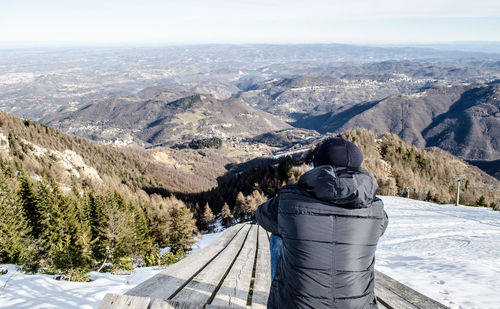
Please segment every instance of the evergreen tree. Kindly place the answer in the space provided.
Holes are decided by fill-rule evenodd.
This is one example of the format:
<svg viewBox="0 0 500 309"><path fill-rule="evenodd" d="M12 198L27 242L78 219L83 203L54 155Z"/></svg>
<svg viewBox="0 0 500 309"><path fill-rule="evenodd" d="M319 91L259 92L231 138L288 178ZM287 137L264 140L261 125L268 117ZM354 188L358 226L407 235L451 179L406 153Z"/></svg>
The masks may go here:
<svg viewBox="0 0 500 309"><path fill-rule="evenodd" d="M202 230L207 231L212 231L215 217L208 203L206 203L204 209L203 213L200 219L200 223L199 224Z"/></svg>
<svg viewBox="0 0 500 309"><path fill-rule="evenodd" d="M34 189L32 184L25 172L24 171L20 173L19 181L20 180L18 195L19 195L23 208L26 215L29 223L31 227L32 235L34 239L38 239L40 237L41 229L41 220L42 216L38 207L37 201Z"/></svg>
<svg viewBox="0 0 500 309"><path fill-rule="evenodd" d="M101 260L105 259L106 255L106 251L103 237L101 237L101 227L102 223L106 220L104 212L104 201L103 197L99 195L94 192L90 192L84 196L84 201L90 227L91 248L92 252L92 257L97 260Z"/></svg>
<svg viewBox="0 0 500 309"><path fill-rule="evenodd" d="M231 213L231 212L227 203L224 203L224 204L221 211L222 223L222 225L226 228L232 225L234 220L234 218Z"/></svg>
<svg viewBox="0 0 500 309"><path fill-rule="evenodd" d="M4 263L27 264L31 262L35 248L31 236L31 230L18 196L14 190L11 182L7 179L2 171L0 171L0 263Z"/></svg>
<svg viewBox="0 0 500 309"><path fill-rule="evenodd" d="M258 190L256 189L250 195L245 197L240 191L237 196L236 203L234 212L234 216L238 218L240 222L243 221L253 220L255 217L255 212L258 206L265 202L266 200L265 196Z"/></svg>
<svg viewBox="0 0 500 309"><path fill-rule="evenodd" d="M486 207L489 205L487 205L485 197L482 194L479 199L476 202L476 206L481 207Z"/></svg>
<svg viewBox="0 0 500 309"><path fill-rule="evenodd" d="M433 197L430 190L429 191L428 189L427 194L425 198L425 201L432 201L433 199Z"/></svg>
<svg viewBox="0 0 500 309"><path fill-rule="evenodd" d="M50 272L55 272L62 271L68 273L76 273L83 272L88 269L90 262L90 227L81 221L81 214L77 202L69 197L63 195L56 184L49 178L48 180L49 184L43 184L39 187L41 191L38 196L41 203L40 208L45 210L42 222L42 229L41 233L44 255L48 260L48 267Z"/></svg>
<svg viewBox="0 0 500 309"><path fill-rule="evenodd" d="M101 223L100 234L103 239L107 254L106 258L114 262L119 262L121 258L128 256L132 249L134 231L133 226L130 222L122 198L115 192L107 196L104 212L105 220Z"/></svg>
<svg viewBox="0 0 500 309"><path fill-rule="evenodd" d="M193 236L196 231L196 225L194 220L192 214L184 203L185 202L180 201L173 197L171 197L174 203L171 209L170 214L170 244L174 253L182 247L184 251L185 250L189 249L193 243Z"/></svg>
<svg viewBox="0 0 500 309"><path fill-rule="evenodd" d="M244 216L246 205L246 201L245 197L242 192L238 192L237 196L236 197L235 205L233 209L233 215L237 222L241 222L241 220L244 220Z"/></svg>
<svg viewBox="0 0 500 309"><path fill-rule="evenodd" d="M134 257L138 262L145 256L146 252L152 253L153 249L153 241L149 234L149 230L146 217L142 209L138 207L133 203L129 202L129 211L131 214L130 216L132 223L134 233L132 243L132 253Z"/></svg>
<svg viewBox="0 0 500 309"><path fill-rule="evenodd" d="M148 210L147 216L150 235L154 240L160 247L165 247L169 245L170 238L170 234L171 214L170 210L171 206L167 206L165 201L159 204L151 206Z"/></svg>
<svg viewBox="0 0 500 309"><path fill-rule="evenodd" d="M247 203L250 205L248 207L251 214L254 215L258 207L262 204L267 201L267 199L264 194L257 189L255 189L252 193L247 199Z"/></svg>

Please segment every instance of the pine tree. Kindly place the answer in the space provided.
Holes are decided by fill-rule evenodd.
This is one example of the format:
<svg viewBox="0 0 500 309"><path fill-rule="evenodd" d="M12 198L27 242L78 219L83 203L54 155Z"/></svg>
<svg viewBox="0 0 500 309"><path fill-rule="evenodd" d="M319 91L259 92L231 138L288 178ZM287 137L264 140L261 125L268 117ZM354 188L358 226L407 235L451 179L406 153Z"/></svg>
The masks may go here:
<svg viewBox="0 0 500 309"><path fill-rule="evenodd" d="M100 233L107 251L107 255L106 258L114 262L119 262L121 258L128 256L132 249L133 238L134 234L134 228L130 222L125 207L123 199L115 192L107 195L104 213L105 220L101 222Z"/></svg>
<svg viewBox="0 0 500 309"><path fill-rule="evenodd" d="M427 194L425 198L425 201L432 201L433 199L433 197L430 190L429 191L428 189Z"/></svg>
<svg viewBox="0 0 500 309"><path fill-rule="evenodd" d="M208 203L206 203L204 207L204 210L199 223L201 229L205 231L209 231L209 232L213 230L213 226L215 217Z"/></svg>
<svg viewBox="0 0 500 309"><path fill-rule="evenodd" d="M251 195L245 197L241 192L237 195L235 208L234 211L234 216L239 219L240 222L243 221L253 220L255 217L255 212L258 206L266 201L265 197L259 190L255 189Z"/></svg>
<svg viewBox="0 0 500 309"><path fill-rule="evenodd" d="M144 257L147 252L151 253L153 242L149 234L149 230L146 217L142 209L137 206L131 202L129 202L129 206L130 218L134 233L133 237L132 246L132 253L135 259L138 261Z"/></svg>
<svg viewBox="0 0 500 309"><path fill-rule="evenodd" d="M48 184L41 184L39 187L40 192L38 193L39 209L44 209L41 236L42 240L41 244L44 250L43 254L48 260L49 271L54 272L62 271L68 274L77 274L86 271L90 263L90 237L91 233L90 226L82 221L82 216L81 209L75 199L63 195L57 185L52 179L48 178L41 182L48 182Z"/></svg>
<svg viewBox="0 0 500 309"><path fill-rule="evenodd" d="M32 235L34 239L38 239L40 237L41 229L41 220L42 216L38 207L37 201L34 189L32 184L25 172L21 172L19 177L20 181L18 194L20 198L24 211L27 217L29 223L31 227Z"/></svg>
<svg viewBox="0 0 500 309"><path fill-rule="evenodd" d="M170 244L174 253L181 247L185 250L190 248L193 243L193 236L196 231L196 225L194 220L192 214L184 203L185 202L180 201L173 197L171 199L173 203L170 213Z"/></svg>
<svg viewBox="0 0 500 309"><path fill-rule="evenodd" d="M258 207L259 206L265 202L267 201L267 199L264 194L257 189L255 189L252 193L248 199L249 201L249 208L251 213L254 214Z"/></svg>
<svg viewBox="0 0 500 309"><path fill-rule="evenodd" d="M221 211L222 223L222 225L226 228L232 225L234 220L234 218L231 212L227 203L224 203L224 204Z"/></svg>
<svg viewBox="0 0 500 309"><path fill-rule="evenodd" d="M5 263L26 264L31 262L35 249L33 241L30 235L31 231L27 218L26 218L18 196L14 190L11 182L7 179L2 171L0 171L0 263Z"/></svg>
<svg viewBox="0 0 500 309"><path fill-rule="evenodd" d="M233 209L233 215L237 222L242 222L240 221L244 220L244 216L246 204L246 199L242 192L238 192L237 196L236 197L235 205Z"/></svg>
<svg viewBox="0 0 500 309"><path fill-rule="evenodd" d="M103 197L99 195L94 192L89 192L84 198L85 207L89 222L90 226L90 231L91 245L92 255L93 259L100 260L105 259L106 255L106 251L103 237L101 237L101 227L102 223L106 220L104 212L104 201Z"/></svg>
<svg viewBox="0 0 500 309"><path fill-rule="evenodd" d="M149 230L151 236L157 244L161 247L165 247L169 245L170 230L171 218L170 219L171 214L170 210L171 206L167 205L168 199L160 203L155 205L151 205L148 209L147 215Z"/></svg>
<svg viewBox="0 0 500 309"><path fill-rule="evenodd" d="M487 205L485 197L482 194L479 199L476 202L476 206L481 207L487 207Z"/></svg>

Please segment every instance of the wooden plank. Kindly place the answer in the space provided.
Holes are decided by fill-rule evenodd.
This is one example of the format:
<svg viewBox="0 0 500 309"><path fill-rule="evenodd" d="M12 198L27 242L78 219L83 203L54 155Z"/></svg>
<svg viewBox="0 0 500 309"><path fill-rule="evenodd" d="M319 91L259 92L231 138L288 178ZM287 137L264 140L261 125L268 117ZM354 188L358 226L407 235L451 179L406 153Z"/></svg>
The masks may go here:
<svg viewBox="0 0 500 309"><path fill-rule="evenodd" d="M449 308L448 307L418 292L403 284L380 272L376 271L375 270L376 286L383 287L388 290L397 295L401 298L404 299L418 308L441 309Z"/></svg>
<svg viewBox="0 0 500 309"><path fill-rule="evenodd" d="M375 285L375 294L377 298L381 303L387 307L391 308L404 309L419 309L419 308L410 303L398 295L382 286Z"/></svg>
<svg viewBox="0 0 500 309"><path fill-rule="evenodd" d="M240 232L236 236L234 240L209 264L199 273L178 293L171 299L180 302L188 302L202 304L206 304L229 269L231 265L237 256L246 238L251 225L247 223Z"/></svg>
<svg viewBox="0 0 500 309"><path fill-rule="evenodd" d="M155 299L152 304L150 308L151 309L196 309L203 308L203 305L191 303L181 303L179 302L160 299Z"/></svg>
<svg viewBox="0 0 500 309"><path fill-rule="evenodd" d="M227 309L228 307L219 306L211 305L207 305L203 308L206 309ZM246 308L245 306L244 308Z"/></svg>
<svg viewBox="0 0 500 309"><path fill-rule="evenodd" d="M108 293L101 302L98 308L101 309L119 309L123 308L134 309L147 309L150 303L151 299L147 297L140 297Z"/></svg>
<svg viewBox="0 0 500 309"><path fill-rule="evenodd" d="M252 308L261 309L267 308L267 303L271 282L270 259L270 253L268 233L263 228L259 226L258 241L257 264L256 262L255 279L253 288L252 299Z"/></svg>
<svg viewBox="0 0 500 309"><path fill-rule="evenodd" d="M230 228L213 243L209 246L190 255L178 262L167 267L166 270L143 282L134 288L124 293L127 295L167 299L192 277L227 246L238 232L245 225L239 224Z"/></svg>
<svg viewBox="0 0 500 309"><path fill-rule="evenodd" d="M250 285L252 278L252 274L255 263L258 226L253 224L242 249L230 271L224 280L211 305L229 308L246 308Z"/></svg>
<svg viewBox="0 0 500 309"><path fill-rule="evenodd" d="M154 300L150 308L151 309L198 309L202 308L207 309L226 309L226 307L207 305L204 308L203 305L197 304L192 303L180 302L169 300L155 299L157 300Z"/></svg>
<svg viewBox="0 0 500 309"><path fill-rule="evenodd" d="M378 309L393 309L389 307L387 307L382 303L381 303L379 299L377 299L377 303Z"/></svg>

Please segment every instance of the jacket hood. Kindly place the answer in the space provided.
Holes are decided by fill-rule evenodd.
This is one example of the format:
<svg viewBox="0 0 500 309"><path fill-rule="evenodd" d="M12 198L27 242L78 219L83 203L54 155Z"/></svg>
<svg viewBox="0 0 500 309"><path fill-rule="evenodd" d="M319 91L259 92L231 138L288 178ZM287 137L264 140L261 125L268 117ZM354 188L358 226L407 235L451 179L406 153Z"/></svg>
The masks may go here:
<svg viewBox="0 0 500 309"><path fill-rule="evenodd" d="M298 184L302 189L315 198L319 200L334 204L344 208L365 208L370 207L375 198L378 187L377 183L373 175L368 171L361 168L341 167L337 167L329 165L325 165L313 169L304 174L299 180Z"/></svg>

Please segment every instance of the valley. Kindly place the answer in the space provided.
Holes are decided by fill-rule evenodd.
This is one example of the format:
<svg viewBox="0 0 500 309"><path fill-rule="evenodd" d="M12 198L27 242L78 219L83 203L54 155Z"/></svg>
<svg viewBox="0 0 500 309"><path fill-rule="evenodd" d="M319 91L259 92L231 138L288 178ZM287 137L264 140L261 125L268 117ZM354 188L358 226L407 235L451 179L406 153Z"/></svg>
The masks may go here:
<svg viewBox="0 0 500 309"><path fill-rule="evenodd" d="M219 45L123 48L23 50L1 50L0 109L54 127L64 132L135 153L152 165L152 174L159 183L167 181L159 171L172 171L178 179L191 175L200 175L195 184L189 185L177 180L166 188L171 192L199 192L217 186L217 178L225 174L230 166L256 158L306 149L326 136L363 128L372 131L375 139L389 132L420 148L438 147L481 168L492 176L499 177L495 163L500 157L500 141L497 133L500 129L500 104L498 93L500 74L500 54L493 52L483 53L462 47L455 50L412 47L404 48L337 44L277 45Z"/></svg>

